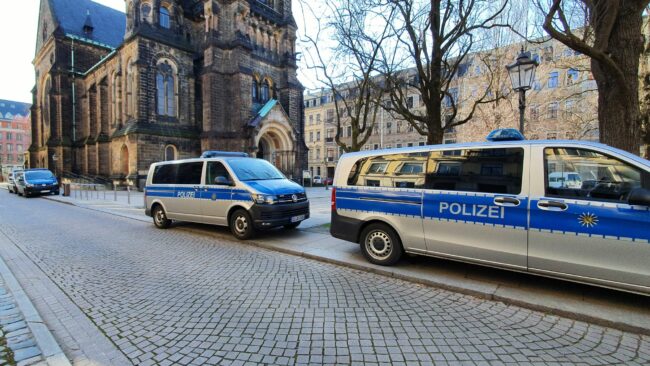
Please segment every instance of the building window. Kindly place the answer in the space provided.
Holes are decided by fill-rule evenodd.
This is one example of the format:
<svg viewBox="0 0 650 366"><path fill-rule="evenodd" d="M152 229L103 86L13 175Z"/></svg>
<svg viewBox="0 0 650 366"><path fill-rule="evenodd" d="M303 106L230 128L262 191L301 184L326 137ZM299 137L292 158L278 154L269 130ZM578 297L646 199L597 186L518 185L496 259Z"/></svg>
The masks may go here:
<svg viewBox="0 0 650 366"><path fill-rule="evenodd" d="M316 141L320 141L321 137L321 135L320 131L317 131L316 137Z"/></svg>
<svg viewBox="0 0 650 366"><path fill-rule="evenodd" d="M574 101L572 100L568 100L565 102L564 117L568 119L573 117L574 113Z"/></svg>
<svg viewBox="0 0 650 366"><path fill-rule="evenodd" d="M556 88L558 85L558 72L551 72L549 75L548 84L548 88Z"/></svg>
<svg viewBox="0 0 650 366"><path fill-rule="evenodd" d="M158 65L156 77L157 97L157 111L159 115L172 116L176 116L175 95L175 81L172 67L166 62Z"/></svg>
<svg viewBox="0 0 650 366"><path fill-rule="evenodd" d="M171 145L167 145L165 149L165 161L169 161L176 160L177 158L177 150L175 146Z"/></svg>
<svg viewBox="0 0 650 366"><path fill-rule="evenodd" d="M149 4L145 3L141 5L141 21L144 22L150 22L150 19L151 7Z"/></svg>
<svg viewBox="0 0 650 366"><path fill-rule="evenodd" d="M13 146L12 144L8 144L6 146L7 148L7 152L12 152L13 150Z"/></svg>
<svg viewBox="0 0 650 366"><path fill-rule="evenodd" d="M579 74L578 70L572 68L567 71L567 77L566 75L567 81L567 85L572 85L578 82Z"/></svg>
<svg viewBox="0 0 650 366"><path fill-rule="evenodd" d="M313 142L313 136L314 138L313 132L313 131L309 133L310 138L309 139L310 142Z"/></svg>
<svg viewBox="0 0 650 366"><path fill-rule="evenodd" d="M170 16L169 11L166 7L162 6L161 6L159 14L159 23L161 27L168 29L170 28Z"/></svg>
<svg viewBox="0 0 650 366"><path fill-rule="evenodd" d="M408 108L410 109L413 108L414 103L413 102L413 96L409 96L406 101L407 107Z"/></svg>
<svg viewBox="0 0 650 366"><path fill-rule="evenodd" d="M259 97L259 84L256 78L253 78L251 93L252 95L252 99L254 102L258 101Z"/></svg>
<svg viewBox="0 0 650 366"><path fill-rule="evenodd" d="M6 140L12 140L13 138L12 132L6 132Z"/></svg>
<svg viewBox="0 0 650 366"><path fill-rule="evenodd" d="M20 153L23 151L23 145L19 144L17 144L16 146L16 150L19 154Z"/></svg>
<svg viewBox="0 0 650 366"><path fill-rule="evenodd" d="M548 118L551 119L556 119L558 116L558 104L557 102L553 102L549 104L548 109Z"/></svg>
<svg viewBox="0 0 650 366"><path fill-rule="evenodd" d="M316 115L316 119L318 125L319 124L321 120L321 117L320 113Z"/></svg>
<svg viewBox="0 0 650 366"><path fill-rule="evenodd" d="M270 97L270 85L268 80L264 80L262 84L261 93L261 101L264 102L268 101Z"/></svg>
<svg viewBox="0 0 650 366"><path fill-rule="evenodd" d="M348 126L346 127L347 131L347 135L348 137L352 137L352 127L350 126Z"/></svg>
<svg viewBox="0 0 650 366"><path fill-rule="evenodd" d="M309 118L309 125L313 125L313 115L310 115Z"/></svg>
<svg viewBox="0 0 650 366"><path fill-rule="evenodd" d="M530 110L530 116L531 120L536 121L539 119L539 106L535 105L531 105Z"/></svg>

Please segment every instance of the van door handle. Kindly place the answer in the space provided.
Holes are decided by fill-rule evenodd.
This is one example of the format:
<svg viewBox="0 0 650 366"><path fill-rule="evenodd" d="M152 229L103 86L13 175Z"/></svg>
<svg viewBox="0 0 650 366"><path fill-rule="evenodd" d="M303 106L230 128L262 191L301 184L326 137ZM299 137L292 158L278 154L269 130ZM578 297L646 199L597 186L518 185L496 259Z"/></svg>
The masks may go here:
<svg viewBox="0 0 650 366"><path fill-rule="evenodd" d="M563 202L559 201L558 201L539 200L537 204L538 208L543 209L541 210L559 211L563 211L567 209L568 205Z"/></svg>
<svg viewBox="0 0 650 366"><path fill-rule="evenodd" d="M515 207L519 205L520 204L520 200L515 198L509 197L495 197L493 202L497 205L502 206L511 207Z"/></svg>

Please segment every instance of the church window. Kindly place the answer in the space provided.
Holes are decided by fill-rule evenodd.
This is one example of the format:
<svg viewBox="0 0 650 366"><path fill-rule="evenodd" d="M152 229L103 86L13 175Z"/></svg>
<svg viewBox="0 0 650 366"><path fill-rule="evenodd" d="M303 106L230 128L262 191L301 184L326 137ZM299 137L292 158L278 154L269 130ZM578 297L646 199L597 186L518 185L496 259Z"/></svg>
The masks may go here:
<svg viewBox="0 0 650 366"><path fill-rule="evenodd" d="M172 67L166 62L158 65L156 76L157 100L157 111L159 115L172 116L176 116L175 95L175 82Z"/></svg>
<svg viewBox="0 0 650 366"><path fill-rule="evenodd" d="M126 70L126 111L129 116L135 116L135 93L134 89L135 85L135 80L134 67L133 63L129 62Z"/></svg>
<svg viewBox="0 0 650 366"><path fill-rule="evenodd" d="M270 98L269 93L270 95L270 86L268 80L264 80L261 90L261 101L264 102L268 101Z"/></svg>
<svg viewBox="0 0 650 366"><path fill-rule="evenodd" d="M149 4L145 3L141 5L141 18L142 22L150 22L150 19L151 7Z"/></svg>
<svg viewBox="0 0 650 366"><path fill-rule="evenodd" d="M255 102L259 100L259 85L257 79L253 78L252 88L251 90L252 96L252 100Z"/></svg>
<svg viewBox="0 0 650 366"><path fill-rule="evenodd" d="M165 149L165 161L169 161L176 160L177 158L177 150L175 146L171 145L167 145Z"/></svg>
<svg viewBox="0 0 650 366"><path fill-rule="evenodd" d="M162 6L161 6L159 14L159 23L161 27L168 29L170 28L170 16L169 11L166 7Z"/></svg>
<svg viewBox="0 0 650 366"><path fill-rule="evenodd" d="M120 90L120 79L118 73L114 73L112 80L111 92L112 110L112 115L113 123L115 123L121 118L121 114L122 108L121 109Z"/></svg>
<svg viewBox="0 0 650 366"><path fill-rule="evenodd" d="M43 90L43 96L42 100L41 109L42 121L44 126L49 128L50 124L50 101L51 85L51 81L48 77Z"/></svg>

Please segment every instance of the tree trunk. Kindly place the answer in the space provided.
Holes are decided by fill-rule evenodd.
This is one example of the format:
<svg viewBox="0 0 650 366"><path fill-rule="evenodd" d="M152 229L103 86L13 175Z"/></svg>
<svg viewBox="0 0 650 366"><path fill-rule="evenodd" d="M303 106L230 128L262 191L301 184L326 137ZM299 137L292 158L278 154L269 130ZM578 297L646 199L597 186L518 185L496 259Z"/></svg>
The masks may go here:
<svg viewBox="0 0 650 366"><path fill-rule="evenodd" d="M640 155L641 130L638 87L639 58L643 49L643 40L641 36L642 17L640 12L636 9L637 5L627 1L622 1L618 18L611 32L607 50L613 60L622 70L627 87L627 91L623 89L620 83L616 81L614 75L602 67L599 62L592 58L592 71L597 84L599 95L598 113L600 141L608 145L631 152L636 155ZM596 23L592 26L596 28L600 25ZM597 28L595 33L599 34Z"/></svg>

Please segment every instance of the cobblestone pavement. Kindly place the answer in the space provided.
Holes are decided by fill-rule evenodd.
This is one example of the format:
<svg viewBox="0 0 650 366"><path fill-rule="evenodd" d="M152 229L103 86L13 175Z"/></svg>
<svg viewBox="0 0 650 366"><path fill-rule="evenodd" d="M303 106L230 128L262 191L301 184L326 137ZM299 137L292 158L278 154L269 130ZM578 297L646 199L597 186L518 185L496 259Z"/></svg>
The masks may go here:
<svg viewBox="0 0 650 366"><path fill-rule="evenodd" d="M159 230L149 224L43 200L3 196L4 206L0 211L0 235L9 236L119 348L135 364L207 364L406 364L534 364L637 365L650 363L650 338L464 295L261 249L225 239L218 240L177 229Z"/></svg>
<svg viewBox="0 0 650 366"><path fill-rule="evenodd" d="M43 365L45 364L40 350L37 345L25 320L23 315L17 307L12 295L5 286L3 279L0 276L0 366L11 365L27 366L36 364Z"/></svg>

